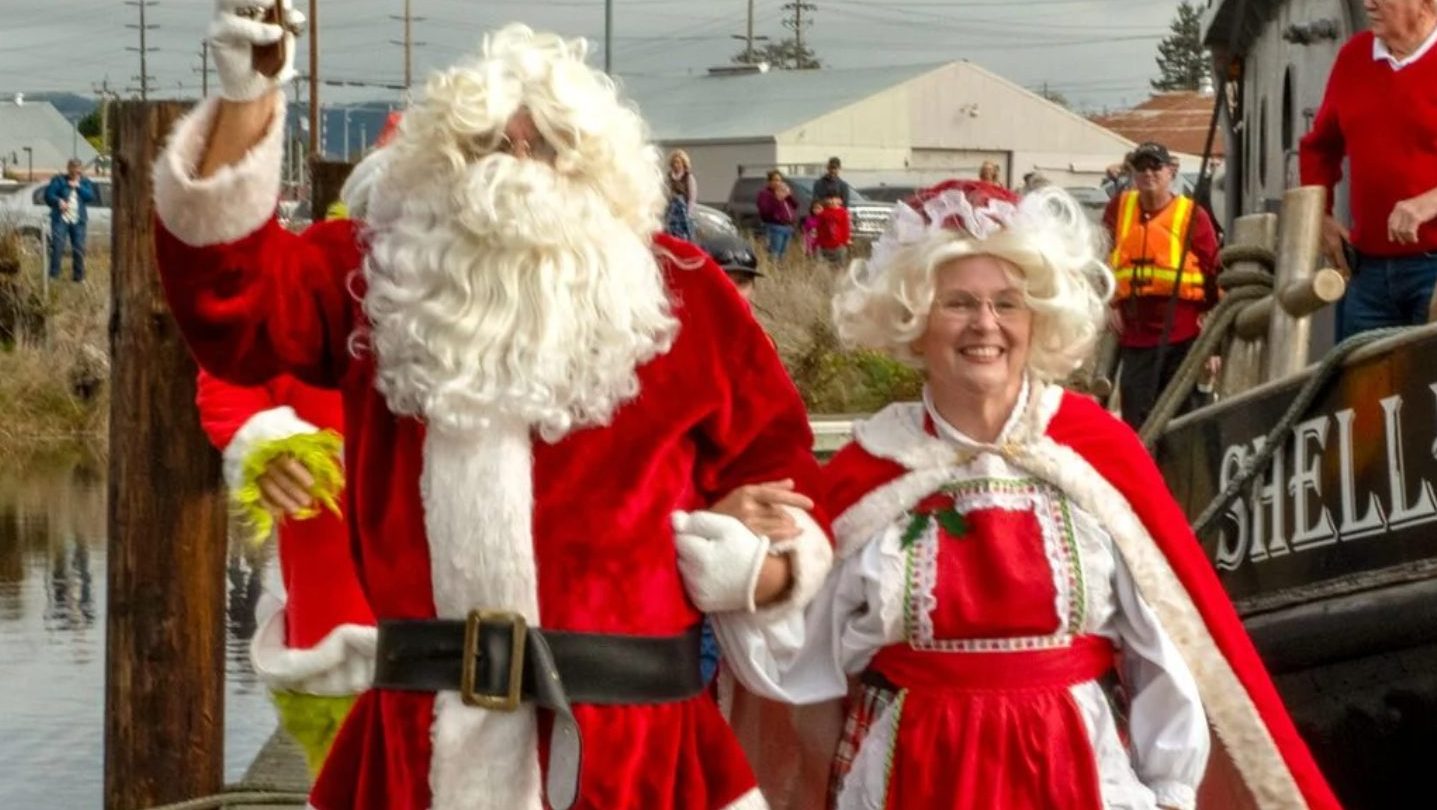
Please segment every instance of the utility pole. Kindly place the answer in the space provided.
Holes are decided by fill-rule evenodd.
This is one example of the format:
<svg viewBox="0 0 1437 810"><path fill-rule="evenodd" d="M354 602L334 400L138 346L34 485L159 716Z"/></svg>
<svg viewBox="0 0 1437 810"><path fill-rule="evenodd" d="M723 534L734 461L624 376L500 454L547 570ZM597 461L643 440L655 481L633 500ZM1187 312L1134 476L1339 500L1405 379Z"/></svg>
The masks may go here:
<svg viewBox="0 0 1437 810"><path fill-rule="evenodd" d="M390 15L390 19L403 22L403 40L391 40L391 44L400 45L403 49L404 71L404 88L406 92L412 87L412 54L414 47L424 45L428 43L414 41L412 37L412 23L425 21L423 17L416 17L412 16L411 0L405 0L403 16Z"/></svg>
<svg viewBox="0 0 1437 810"><path fill-rule="evenodd" d="M763 35L755 36L754 29L755 0L748 0L747 9L747 20L746 35L732 35L732 38L745 41L744 63L751 65L757 62L754 50L754 41L765 41L770 38Z"/></svg>
<svg viewBox="0 0 1437 810"><path fill-rule="evenodd" d="M605 37L604 68L606 75L612 76L613 26L613 0L605 0Z"/></svg>
<svg viewBox="0 0 1437 810"><path fill-rule="evenodd" d="M209 44L208 39L202 40L201 57L202 62L200 70L202 82L202 91L201 98L207 98L208 94L209 58Z"/></svg>
<svg viewBox="0 0 1437 810"><path fill-rule="evenodd" d="M317 13L317 0L309 0L309 20L308 25L309 39L309 151L311 155L322 153L318 148L319 128L318 114L320 101L319 90L318 56L319 38L319 25Z"/></svg>
<svg viewBox="0 0 1437 810"><path fill-rule="evenodd" d="M792 68L797 69L802 68L805 54L803 42L803 33L806 26L811 25L813 20L805 21L803 17L804 12L815 12L817 8L815 4L801 0L794 0L782 6L785 11L791 11L793 15L792 19L783 21L785 26L793 30L795 43Z"/></svg>
<svg viewBox="0 0 1437 810"><path fill-rule="evenodd" d="M110 102L118 99L119 95L115 90L111 90L107 76L99 86L94 87L94 92L100 99L101 123L100 121L101 152L107 159L110 153L110 133L109 122Z"/></svg>
<svg viewBox="0 0 1437 810"><path fill-rule="evenodd" d="M147 100L150 77L147 71L147 56L150 49L147 43L147 31L157 29L158 25L146 24L146 9L154 0L125 0L127 5L139 7L139 25L125 25L131 29L139 29L139 48L128 47L128 51L138 51L140 60L139 93L141 102Z"/></svg>

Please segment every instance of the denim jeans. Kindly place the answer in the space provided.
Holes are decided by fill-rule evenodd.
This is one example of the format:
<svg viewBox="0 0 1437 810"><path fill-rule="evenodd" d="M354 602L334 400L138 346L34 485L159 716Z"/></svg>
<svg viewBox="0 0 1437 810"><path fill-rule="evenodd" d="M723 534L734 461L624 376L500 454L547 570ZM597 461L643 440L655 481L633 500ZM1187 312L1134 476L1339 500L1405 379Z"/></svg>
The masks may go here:
<svg viewBox="0 0 1437 810"><path fill-rule="evenodd" d="M54 280L60 277L62 259L67 239L70 244L72 256L72 273L75 281L84 280L85 271L86 223L52 222L48 275Z"/></svg>
<svg viewBox="0 0 1437 810"><path fill-rule="evenodd" d="M782 257L785 252L794 232L793 225L770 223L764 223L764 228L766 233L768 250L771 256L778 258Z"/></svg>
<svg viewBox="0 0 1437 810"><path fill-rule="evenodd" d="M716 674L721 656L720 648L709 620L706 616L703 620L700 653L701 678L705 684L710 683Z"/></svg>
<svg viewBox="0 0 1437 810"><path fill-rule="evenodd" d="M1358 333L1381 328L1426 323L1429 304L1437 277L1437 252L1400 257L1381 257L1359 254L1354 272L1339 312L1337 337L1339 341Z"/></svg>

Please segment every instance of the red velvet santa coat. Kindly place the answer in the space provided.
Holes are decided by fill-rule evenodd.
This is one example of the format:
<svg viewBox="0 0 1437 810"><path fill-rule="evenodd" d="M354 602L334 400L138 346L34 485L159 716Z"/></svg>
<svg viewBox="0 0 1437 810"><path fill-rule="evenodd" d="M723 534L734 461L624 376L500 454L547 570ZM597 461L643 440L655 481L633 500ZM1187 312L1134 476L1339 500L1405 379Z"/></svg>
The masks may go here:
<svg viewBox="0 0 1437 810"><path fill-rule="evenodd" d="M284 591L283 602L267 594L258 608L258 626L251 646L251 659L257 673L271 688L307 694L348 695L365 690L373 676L374 619L358 581L343 517L324 509L306 520L282 519L277 525L279 560ZM246 458L265 443L328 429L343 435L343 412L338 392L312 387L286 375L257 386L235 386L203 371L198 376L196 402L204 430L224 457L225 480L232 492L244 483L242 471Z"/></svg>
<svg viewBox="0 0 1437 810"><path fill-rule="evenodd" d="M1298 733L1237 614L1157 468L1133 431L1089 399L1048 387L1034 397L1030 415L1033 438L1004 448L1012 462L1057 487L1107 529L1143 595L1192 670L1217 743L1206 781L1199 792L1199 807L1217 810L1300 808L1338 810L1339 804ZM832 516L840 557L853 552L879 529L949 479L953 452L944 442L894 417L902 408L898 405L855 427L855 441L837 453L825 468L826 507Z"/></svg>
<svg viewBox="0 0 1437 810"><path fill-rule="evenodd" d="M155 173L160 271L175 317L200 363L217 376L248 385L288 372L310 384L339 387L344 397L349 515L362 580L377 618L459 617L470 607L508 608L507 604L471 604L468 576L519 602L536 598L538 623L550 629L673 636L700 620L679 577L670 519L673 510L700 508L743 483L793 477L800 491L815 492L817 474L805 412L771 345L721 271L694 246L660 237L658 244L691 270L663 262L679 328L672 350L639 368L640 394L616 413L609 427L579 430L553 445L525 435L498 438L472 459L427 442L424 423L392 414L375 385L375 357L350 350L350 337L362 324L358 227L347 221L318 224L301 236L290 235L273 220L283 122L281 106L267 137L239 164L201 181L193 176L214 111L211 103L181 122ZM504 717L458 705L452 695L376 690L360 696L311 797L318 809L540 808L539 782L524 763L533 747ZM677 703L622 707L575 706L584 748L579 807L588 810L744 810L765 807L740 750L709 696ZM769 610L790 611L809 599L828 569L831 553L824 533L810 522L795 557L796 584L788 601ZM474 724L505 730L469 746Z"/></svg>

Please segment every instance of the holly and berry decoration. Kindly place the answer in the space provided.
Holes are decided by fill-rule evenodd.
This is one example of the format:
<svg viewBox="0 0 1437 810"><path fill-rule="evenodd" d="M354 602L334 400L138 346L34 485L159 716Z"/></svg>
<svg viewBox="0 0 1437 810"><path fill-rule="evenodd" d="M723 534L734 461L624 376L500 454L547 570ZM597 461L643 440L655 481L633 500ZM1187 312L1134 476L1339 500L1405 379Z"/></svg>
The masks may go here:
<svg viewBox="0 0 1437 810"><path fill-rule="evenodd" d="M910 513L911 518L900 540L901 547L907 550L928 528L935 521L949 537L959 538L965 535L968 527L965 515L957 509L954 496L946 493L938 493L922 500Z"/></svg>

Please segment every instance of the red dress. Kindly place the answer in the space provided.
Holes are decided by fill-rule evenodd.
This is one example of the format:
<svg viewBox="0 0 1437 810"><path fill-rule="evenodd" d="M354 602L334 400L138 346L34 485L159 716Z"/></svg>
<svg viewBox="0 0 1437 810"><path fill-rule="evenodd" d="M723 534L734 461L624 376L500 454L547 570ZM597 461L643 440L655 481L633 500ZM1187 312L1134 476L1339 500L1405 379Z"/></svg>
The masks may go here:
<svg viewBox="0 0 1437 810"><path fill-rule="evenodd" d="M883 808L954 810L1069 808L1334 808L1339 807L1295 730L1215 577L1150 460L1132 432L1094 404L1037 382L998 442L987 446L950 440L921 403L896 404L855 428L855 442L836 455L824 473L841 561L802 619L780 629L756 627L738 617L715 620L727 661L743 685L767 698L805 703L830 700L848 693L848 675L861 678L833 764L832 801L839 810ZM1234 798L1203 805L1210 722L1216 731ZM1132 708L1125 717L1110 705L1097 679L1119 675Z"/></svg>

